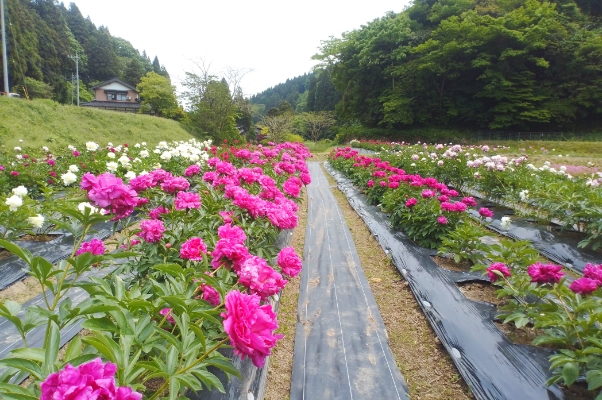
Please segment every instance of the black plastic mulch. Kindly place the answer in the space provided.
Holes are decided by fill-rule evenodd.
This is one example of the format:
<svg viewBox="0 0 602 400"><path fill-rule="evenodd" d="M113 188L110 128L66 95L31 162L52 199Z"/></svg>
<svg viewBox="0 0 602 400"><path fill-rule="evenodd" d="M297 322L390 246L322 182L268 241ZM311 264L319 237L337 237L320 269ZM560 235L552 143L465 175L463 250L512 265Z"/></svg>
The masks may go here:
<svg viewBox="0 0 602 400"><path fill-rule="evenodd" d="M432 251L420 248L402 234L390 228L387 216L373 206L368 205L365 197L353 186L352 182L327 166L354 209L362 218L385 251L390 254L395 265L405 278L432 327L477 399L514 400L566 399L558 386L547 387L545 383L550 376L548 359L549 351L541 348L514 344L491 322L496 308L491 304L469 300L458 289L455 282L466 281L469 275L446 270L436 265L431 257Z"/></svg>
<svg viewBox="0 0 602 400"><path fill-rule="evenodd" d="M330 190L328 182L318 163L312 162L309 166L312 182L307 188L309 201L303 267L300 288L290 399L408 399L407 388L389 347L385 328L374 298L361 266L351 235L336 200Z"/></svg>

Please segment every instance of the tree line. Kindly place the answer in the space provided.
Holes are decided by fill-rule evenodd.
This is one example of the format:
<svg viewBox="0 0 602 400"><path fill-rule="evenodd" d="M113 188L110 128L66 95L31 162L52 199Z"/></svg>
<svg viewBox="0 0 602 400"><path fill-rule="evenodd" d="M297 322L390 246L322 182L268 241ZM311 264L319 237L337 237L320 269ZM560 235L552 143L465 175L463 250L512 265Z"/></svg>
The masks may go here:
<svg viewBox="0 0 602 400"><path fill-rule="evenodd" d="M402 129L426 127L446 127L501 130L584 130L598 128L602 112L602 1L596 0L416 0L400 14L391 12L337 38L333 37L322 42L319 54L313 57L331 72L333 85L342 96L335 109L340 119L371 128Z"/></svg>
<svg viewBox="0 0 602 400"><path fill-rule="evenodd" d="M111 35L108 28L103 26L96 27L89 17L84 18L75 3L70 3L68 8L62 3L51 0L6 0L5 10L9 75L10 90L24 93L24 89L32 98L50 98L61 103L69 103L72 97L72 74L76 72L75 61L70 56L79 55L80 97L84 102L93 98L86 88L116 76L135 87L147 73L152 72L169 79L169 74L156 55L152 61L144 50L141 55L127 40Z"/></svg>

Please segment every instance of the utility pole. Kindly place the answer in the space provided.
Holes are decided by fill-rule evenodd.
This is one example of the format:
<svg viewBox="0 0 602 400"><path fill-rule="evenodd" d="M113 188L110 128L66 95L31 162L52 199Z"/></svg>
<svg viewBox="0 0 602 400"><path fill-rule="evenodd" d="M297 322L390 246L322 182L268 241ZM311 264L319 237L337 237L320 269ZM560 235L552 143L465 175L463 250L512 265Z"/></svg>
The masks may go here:
<svg viewBox="0 0 602 400"><path fill-rule="evenodd" d="M2 49L3 67L4 87L4 91L8 97L10 92L9 88L8 69L8 64L6 42L6 33L4 11L4 0L0 0L0 20L2 35Z"/></svg>
<svg viewBox="0 0 602 400"><path fill-rule="evenodd" d="M75 78L73 73L72 72L71 81L71 105L73 105L74 97L74 82Z"/></svg>
<svg viewBox="0 0 602 400"><path fill-rule="evenodd" d="M67 56L70 58L75 60L76 64L76 71L77 89L77 104L78 108L80 106L79 91L79 73L78 71L79 57L77 52L75 56Z"/></svg>

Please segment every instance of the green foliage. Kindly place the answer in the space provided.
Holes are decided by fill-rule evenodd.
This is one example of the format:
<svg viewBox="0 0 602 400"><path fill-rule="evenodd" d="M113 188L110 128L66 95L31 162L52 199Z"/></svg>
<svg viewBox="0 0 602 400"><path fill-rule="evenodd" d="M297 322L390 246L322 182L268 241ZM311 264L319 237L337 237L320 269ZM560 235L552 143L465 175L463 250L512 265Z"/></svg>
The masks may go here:
<svg viewBox="0 0 602 400"><path fill-rule="evenodd" d="M143 77L137 87L137 91L139 92L142 99L140 113L149 110L155 111L159 115L168 118L178 120L184 118L184 113L178 104L175 93L175 87L171 85L169 80L163 76L154 72L150 72Z"/></svg>
<svg viewBox="0 0 602 400"><path fill-rule="evenodd" d="M370 128L383 127L397 130L397 138L402 137L401 128L440 127L455 127L464 129L565 130L595 128L601 112L602 70L599 56L602 52L602 32L597 22L602 6L587 0L569 0L550 2L538 0L501 0L486 2L471 0L433 0L417 2L400 14L390 13L355 30L323 42L320 53L313 57L331 70L333 85L344 95L337 107L338 118ZM306 110L311 110L316 101L309 95ZM310 89L316 84L311 80Z"/></svg>
<svg viewBox="0 0 602 400"><path fill-rule="evenodd" d="M465 260L469 261L473 264L481 263L485 261L485 253L488 247L481 239L488 235L488 231L479 225L475 225L467 221L458 224L447 236L443 237L441 245L438 249L440 255L447 253L452 254L456 263L459 263Z"/></svg>
<svg viewBox="0 0 602 400"><path fill-rule="evenodd" d="M29 77L24 77L24 84L20 90L21 94L25 97L25 92L32 99L49 99L53 97L53 87L48 84Z"/></svg>

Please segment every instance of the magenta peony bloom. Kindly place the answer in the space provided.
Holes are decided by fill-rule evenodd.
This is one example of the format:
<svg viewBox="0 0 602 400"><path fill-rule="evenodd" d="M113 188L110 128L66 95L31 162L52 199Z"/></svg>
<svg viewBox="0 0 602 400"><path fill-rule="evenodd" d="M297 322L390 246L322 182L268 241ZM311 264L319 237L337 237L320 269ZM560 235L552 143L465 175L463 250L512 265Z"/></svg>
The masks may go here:
<svg viewBox="0 0 602 400"><path fill-rule="evenodd" d="M598 283L596 280L585 277L583 277L573 281L568 288L575 293L583 295L591 293L595 291L598 287Z"/></svg>
<svg viewBox="0 0 602 400"><path fill-rule="evenodd" d="M100 240L95 238L88 242L83 242L80 247L76 252L76 255L79 255L88 252L92 253L94 255L104 255L105 251L104 243Z"/></svg>
<svg viewBox="0 0 602 400"><path fill-rule="evenodd" d="M417 200L415 198L411 198L406 201L405 206L408 208L410 208L416 205L417 204Z"/></svg>
<svg viewBox="0 0 602 400"><path fill-rule="evenodd" d="M602 264L600 265L595 265L588 263L584 268L583 276L584 278L588 278L596 281L598 285L602 285Z"/></svg>
<svg viewBox="0 0 602 400"><path fill-rule="evenodd" d="M256 295L247 295L235 290L227 294L225 301L226 313L222 313L224 328L230 338L231 344L234 349L234 353L240 356L244 359L247 356L251 358L254 365L259 368L263 367L265 358L271 354L271 350L275 345L277 340L281 339L284 335L274 335L273 333L278 327L275 314L272 309L271 304L260 306L260 297Z"/></svg>
<svg viewBox="0 0 602 400"><path fill-rule="evenodd" d="M442 225L446 225L447 223L448 222L446 217L444 216L440 216L437 218L437 222Z"/></svg>
<svg viewBox="0 0 602 400"><path fill-rule="evenodd" d="M10 172L10 175L13 176L18 176L19 174L19 172L13 170L13 171Z"/></svg>
<svg viewBox="0 0 602 400"><path fill-rule="evenodd" d="M564 274L565 273L561 271L562 267L557 265L549 264L542 264L538 261L537 263L529 266L527 270L528 274L532 277L532 282L544 284L549 283L557 283L561 279Z"/></svg>
<svg viewBox="0 0 602 400"><path fill-rule="evenodd" d="M209 285L205 284L201 286L201 290L203 291L203 295L202 298L206 301L213 306L219 306L221 303L221 298L219 292L215 289Z"/></svg>
<svg viewBox="0 0 602 400"><path fill-rule="evenodd" d="M141 394L134 392L128 387L116 387L114 377L117 369L115 365L109 362L103 364L101 359L97 358L87 363L81 365L77 367L67 364L64 369L56 373L50 374L45 381L41 383L41 400L83 400L92 399L115 400L138 400L142 398Z"/></svg>
<svg viewBox="0 0 602 400"><path fill-rule="evenodd" d="M477 204L473 197L464 197L461 201L468 206L474 207Z"/></svg>
<svg viewBox="0 0 602 400"><path fill-rule="evenodd" d="M149 215L150 218L154 220L158 219L160 218L162 214L168 214L170 210L162 206L158 206L157 208L150 210Z"/></svg>
<svg viewBox="0 0 602 400"><path fill-rule="evenodd" d="M380 181L379 184L381 187L386 187L388 186L386 181Z"/></svg>
<svg viewBox="0 0 602 400"><path fill-rule="evenodd" d="M305 173L301 173L300 176L299 176L302 181L304 185L307 185L311 183L311 177L309 173L303 172Z"/></svg>
<svg viewBox="0 0 602 400"><path fill-rule="evenodd" d="M189 177L192 176L196 175L200 173L200 166L194 164L192 165L191 165L186 169L184 174Z"/></svg>
<svg viewBox="0 0 602 400"><path fill-rule="evenodd" d="M233 213L230 211L220 211L219 214L223 219L225 224L231 224L233 221L232 217Z"/></svg>
<svg viewBox="0 0 602 400"><path fill-rule="evenodd" d="M260 257L254 256L249 256L241 265L238 272L239 278L239 283L250 289L251 293L257 294L264 300L268 297L278 293L286 285L287 281L282 278L281 274L268 265L266 260Z"/></svg>
<svg viewBox="0 0 602 400"><path fill-rule="evenodd" d="M399 187L399 182L390 182L388 186L389 188L394 189Z"/></svg>
<svg viewBox="0 0 602 400"><path fill-rule="evenodd" d="M207 253L207 247L201 238L197 237L194 237L183 243L180 252L180 257L184 259L188 259L194 261L199 261L203 259L203 254Z"/></svg>
<svg viewBox="0 0 602 400"><path fill-rule="evenodd" d="M174 193L178 191L184 191L189 190L190 184L185 178L179 177L172 177L165 179L161 185L161 189L169 193Z"/></svg>
<svg viewBox="0 0 602 400"><path fill-rule="evenodd" d="M167 318L165 319L172 324L175 324L176 322L174 318L170 315L172 310L171 308L164 308L159 311L159 314Z"/></svg>
<svg viewBox="0 0 602 400"><path fill-rule="evenodd" d="M152 187L156 186L156 182L151 174L143 174L145 175L140 175L134 178L129 181L129 187L139 193L148 189Z"/></svg>
<svg viewBox="0 0 602 400"><path fill-rule="evenodd" d="M277 257L277 263L280 267L285 275L289 276L294 277L298 275L302 268L302 261L300 257L296 254L293 247L287 247L282 249L279 253Z"/></svg>
<svg viewBox="0 0 602 400"><path fill-rule="evenodd" d="M76 150L72 152L73 156L77 157L80 156L80 153Z"/></svg>
<svg viewBox="0 0 602 400"><path fill-rule="evenodd" d="M201 201L200 196L196 193L179 191L174 202L176 210L193 209L198 209L201 205Z"/></svg>
<svg viewBox="0 0 602 400"><path fill-rule="evenodd" d="M483 207L478 210L479 214L484 217L491 217L494 215L492 211L490 209Z"/></svg>
<svg viewBox="0 0 602 400"><path fill-rule="evenodd" d="M96 176L90 173L84 174L80 185L82 189L88 191L88 198L97 206L115 214L114 220L123 218L131 214L138 202L137 193L126 185L123 184L122 180L107 172Z"/></svg>
<svg viewBox="0 0 602 400"><path fill-rule="evenodd" d="M443 202L448 202L449 200L449 196L445 195L441 195L438 197L438 201L442 203Z"/></svg>
<svg viewBox="0 0 602 400"><path fill-rule="evenodd" d="M499 262L495 263L493 263L485 270L487 270L487 274L489 278L492 283L497 281L500 277L499 275L494 272L495 271L499 272L500 273L505 277L510 277L511 275L510 269L503 263Z"/></svg>
<svg viewBox="0 0 602 400"><path fill-rule="evenodd" d="M238 226L233 226L230 224L224 224L218 228L218 237L221 239L226 239L233 243L238 243L243 244L247 237L242 228Z"/></svg>
<svg viewBox="0 0 602 400"><path fill-rule="evenodd" d="M430 198L435 197L436 194L435 191L428 189L424 190L423 190L421 195L422 195L423 198Z"/></svg>
<svg viewBox="0 0 602 400"><path fill-rule="evenodd" d="M142 231L137 234L146 241L150 243L154 243L160 241L162 237L165 230L164 223L160 220L143 220L140 225Z"/></svg>
<svg viewBox="0 0 602 400"><path fill-rule="evenodd" d="M303 182L298 178L294 176L291 176L283 185L283 191L288 195L295 198L299 196L301 187L303 186Z"/></svg>
<svg viewBox="0 0 602 400"><path fill-rule="evenodd" d="M372 187L374 186L374 181L372 180L368 180L367 185L370 189Z"/></svg>

